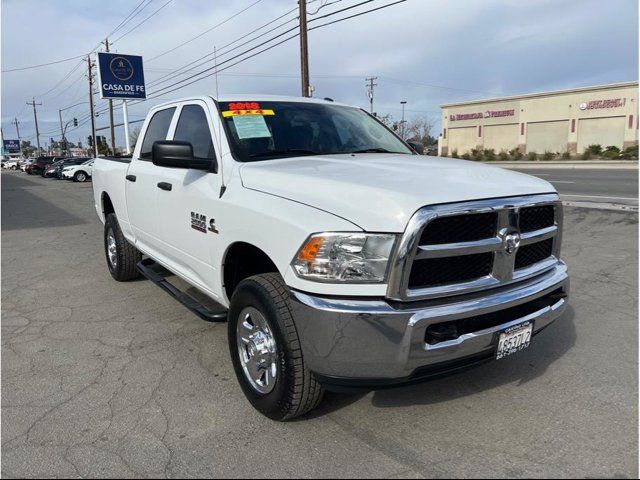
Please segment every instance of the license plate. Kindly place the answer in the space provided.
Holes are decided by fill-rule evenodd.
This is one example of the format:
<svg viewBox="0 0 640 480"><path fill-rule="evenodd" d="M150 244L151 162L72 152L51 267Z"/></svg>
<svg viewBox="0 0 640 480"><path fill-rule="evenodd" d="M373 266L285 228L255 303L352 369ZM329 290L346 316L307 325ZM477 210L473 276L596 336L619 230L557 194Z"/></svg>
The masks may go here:
<svg viewBox="0 0 640 480"><path fill-rule="evenodd" d="M533 325L530 321L510 328L501 333L499 337L496 359L500 359L506 357L526 348L530 345L533 329Z"/></svg>

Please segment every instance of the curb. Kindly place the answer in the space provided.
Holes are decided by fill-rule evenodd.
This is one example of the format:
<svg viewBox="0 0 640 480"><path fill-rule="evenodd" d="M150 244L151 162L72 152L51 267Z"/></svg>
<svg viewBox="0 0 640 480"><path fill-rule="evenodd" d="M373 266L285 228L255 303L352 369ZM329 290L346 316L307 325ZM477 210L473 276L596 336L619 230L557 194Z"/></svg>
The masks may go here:
<svg viewBox="0 0 640 480"><path fill-rule="evenodd" d="M554 161L521 161L517 162L509 161L505 162L495 161L490 162L479 162L486 164L500 166L506 168L533 169L614 169L637 170L639 166L638 161L568 161L564 162Z"/></svg>

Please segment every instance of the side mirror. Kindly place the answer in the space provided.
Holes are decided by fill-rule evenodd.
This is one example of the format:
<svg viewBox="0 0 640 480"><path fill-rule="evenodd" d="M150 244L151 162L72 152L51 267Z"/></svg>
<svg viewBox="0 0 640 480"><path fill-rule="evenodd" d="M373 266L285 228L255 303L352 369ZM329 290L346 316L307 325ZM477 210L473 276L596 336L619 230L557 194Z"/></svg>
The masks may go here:
<svg viewBox="0 0 640 480"><path fill-rule="evenodd" d="M424 147L422 143L418 142L411 141L407 141L408 145L419 154L422 155L424 154Z"/></svg>
<svg viewBox="0 0 640 480"><path fill-rule="evenodd" d="M211 159L195 158L193 154L193 146L188 142L163 140L165 141L154 141L152 148L152 163L157 166L176 168L180 168L216 171L217 167L216 161Z"/></svg>

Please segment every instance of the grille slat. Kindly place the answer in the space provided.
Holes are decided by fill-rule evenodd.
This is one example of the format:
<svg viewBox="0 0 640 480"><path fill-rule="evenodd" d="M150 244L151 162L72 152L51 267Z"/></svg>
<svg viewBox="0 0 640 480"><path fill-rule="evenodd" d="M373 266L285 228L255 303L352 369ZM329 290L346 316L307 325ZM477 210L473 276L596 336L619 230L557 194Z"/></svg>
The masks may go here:
<svg viewBox="0 0 640 480"><path fill-rule="evenodd" d="M439 217L428 223L423 232L420 239L420 245L433 245L481 240L495 236L497 229L497 220L498 216L497 212L482 213Z"/></svg>
<svg viewBox="0 0 640 480"><path fill-rule="evenodd" d="M529 232L553 226L555 222L555 211L553 205L542 205L540 206L526 207L521 209L519 215L519 228L521 233Z"/></svg>
<svg viewBox="0 0 640 480"><path fill-rule="evenodd" d="M514 268L517 269L525 268L548 258L552 255L553 243L553 238L549 238L549 239L536 243L520 247L516 253L516 256Z"/></svg>
<svg viewBox="0 0 640 480"><path fill-rule="evenodd" d="M409 280L409 288L413 289L420 288L436 287L437 286L471 281L490 274L492 270L494 253L485 253L469 255L417 260L413 262Z"/></svg>

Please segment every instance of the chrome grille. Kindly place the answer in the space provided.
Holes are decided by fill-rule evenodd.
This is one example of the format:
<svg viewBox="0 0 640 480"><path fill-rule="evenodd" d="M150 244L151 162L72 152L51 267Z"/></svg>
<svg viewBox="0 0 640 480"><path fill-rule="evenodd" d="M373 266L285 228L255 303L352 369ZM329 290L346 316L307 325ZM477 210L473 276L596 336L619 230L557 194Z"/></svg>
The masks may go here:
<svg viewBox="0 0 640 480"><path fill-rule="evenodd" d="M406 301L448 296L491 288L520 281L543 273L558 263L561 239L562 206L556 193L521 197L478 201L427 207L421 209L412 217L393 259L389 280L388 297L395 300ZM513 247L512 251L506 251L509 245Z"/></svg>

